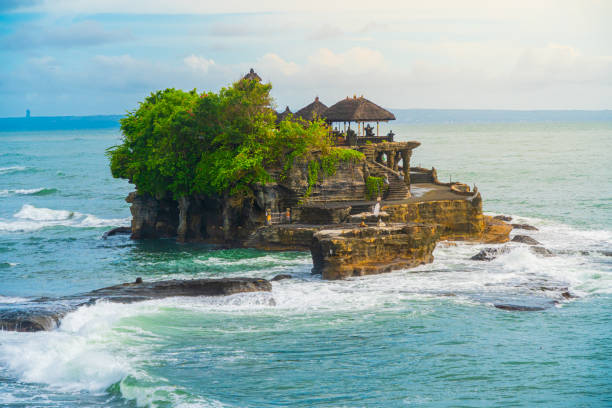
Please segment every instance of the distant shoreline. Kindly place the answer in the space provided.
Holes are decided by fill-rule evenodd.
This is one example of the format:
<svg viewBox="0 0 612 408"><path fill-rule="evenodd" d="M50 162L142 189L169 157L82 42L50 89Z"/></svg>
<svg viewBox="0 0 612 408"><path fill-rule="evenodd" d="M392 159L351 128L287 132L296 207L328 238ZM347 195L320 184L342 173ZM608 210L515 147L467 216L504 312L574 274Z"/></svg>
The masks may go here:
<svg viewBox="0 0 612 408"><path fill-rule="evenodd" d="M110 129L119 127L119 119L124 115L93 115L89 116L60 116L22 117L0 118L0 132L29 131L69 130L92 129Z"/></svg>
<svg viewBox="0 0 612 408"><path fill-rule="evenodd" d="M392 123L399 124L482 124L505 123L578 123L582 122L599 123L612 123L612 110L501 110L469 109L390 109L396 116L397 120ZM119 127L119 120L124 115L90 115L86 116L48 116L16 117L0 118L0 132L98 129L111 129Z"/></svg>

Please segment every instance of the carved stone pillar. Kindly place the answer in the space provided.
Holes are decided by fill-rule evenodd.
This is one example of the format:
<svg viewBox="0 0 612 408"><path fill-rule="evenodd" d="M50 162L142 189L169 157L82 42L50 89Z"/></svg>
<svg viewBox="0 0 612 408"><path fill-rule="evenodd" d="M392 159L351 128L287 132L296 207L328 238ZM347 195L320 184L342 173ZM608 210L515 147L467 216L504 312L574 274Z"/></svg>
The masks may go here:
<svg viewBox="0 0 612 408"><path fill-rule="evenodd" d="M394 152L390 151L386 151L385 153L387 157L387 167L394 169L395 163L395 157Z"/></svg>
<svg viewBox="0 0 612 408"><path fill-rule="evenodd" d="M410 160L412 152L412 150L402 150L401 153L403 163L403 167L404 181L407 186L410 186Z"/></svg>
<svg viewBox="0 0 612 408"><path fill-rule="evenodd" d="M394 165L393 169L394 171L398 171L399 167L399 162L401 158L401 153L397 151L393 151L394 161Z"/></svg>

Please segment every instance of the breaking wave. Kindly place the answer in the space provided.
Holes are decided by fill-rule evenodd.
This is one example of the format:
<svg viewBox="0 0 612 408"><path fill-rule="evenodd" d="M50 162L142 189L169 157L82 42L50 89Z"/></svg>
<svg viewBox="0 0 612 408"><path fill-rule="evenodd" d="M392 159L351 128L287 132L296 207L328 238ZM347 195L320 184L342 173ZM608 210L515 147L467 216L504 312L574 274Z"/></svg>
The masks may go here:
<svg viewBox="0 0 612 408"><path fill-rule="evenodd" d="M4 220L0 219L0 231L13 232L26 232L38 230L43 228L60 226L81 228L94 227L120 226L129 224L129 218L117 219L102 219L90 214L86 214L65 210L57 210L45 208L38 208L26 203L18 212L13 215L14 220Z"/></svg>
<svg viewBox="0 0 612 408"><path fill-rule="evenodd" d="M4 190L0 190L0 197L6 196L17 195L45 196L57 193L60 190L53 188L37 188L35 189L24 189Z"/></svg>
<svg viewBox="0 0 612 408"><path fill-rule="evenodd" d="M17 172L21 172L27 170L27 167L23 166L11 166L9 167L0 167L0 175L16 173Z"/></svg>

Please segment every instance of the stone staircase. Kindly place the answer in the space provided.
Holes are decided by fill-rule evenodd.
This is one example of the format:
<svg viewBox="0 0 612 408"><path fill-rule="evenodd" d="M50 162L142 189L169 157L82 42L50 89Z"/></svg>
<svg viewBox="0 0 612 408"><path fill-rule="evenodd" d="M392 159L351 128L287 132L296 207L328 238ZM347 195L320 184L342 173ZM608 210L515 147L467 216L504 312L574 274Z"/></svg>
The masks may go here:
<svg viewBox="0 0 612 408"><path fill-rule="evenodd" d="M370 163L375 161L375 155L376 151L375 150L375 146L371 144L365 144L367 145L360 146L359 149L365 156L367 161Z"/></svg>
<svg viewBox="0 0 612 408"><path fill-rule="evenodd" d="M389 188L385 197L384 200L388 201L403 200L411 197L409 189L401 178L399 173L377 162L374 161L369 163L370 167L370 173L379 177L387 177L389 181Z"/></svg>

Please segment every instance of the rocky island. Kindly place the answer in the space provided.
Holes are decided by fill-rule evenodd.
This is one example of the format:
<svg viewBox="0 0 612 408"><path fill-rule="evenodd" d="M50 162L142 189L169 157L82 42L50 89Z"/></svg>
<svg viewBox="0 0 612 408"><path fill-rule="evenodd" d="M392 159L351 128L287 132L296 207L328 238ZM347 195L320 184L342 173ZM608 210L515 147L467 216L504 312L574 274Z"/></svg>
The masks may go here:
<svg viewBox="0 0 612 408"><path fill-rule="evenodd" d="M252 69L245 77L217 93L184 92L170 89L153 94L121 121L124 143L108 150L114 176L128 179L137 189L126 198L132 214L131 239L174 238L182 242L205 242L227 247L248 247L269 250L311 250L314 273L320 273L324 279L338 279L412 267L433 261L433 251L440 240L459 240L489 243L507 243L512 226L502 220L483 216L482 198L477 189L458 182L444 183L438 180L435 168L410 167L411 152L421 144L415 141L397 141L393 132L380 136L378 123L396 119L393 114L363 97L348 97L327 108L317 97L314 102L293 114L288 108L281 115L273 111L269 84L264 84Z"/></svg>

